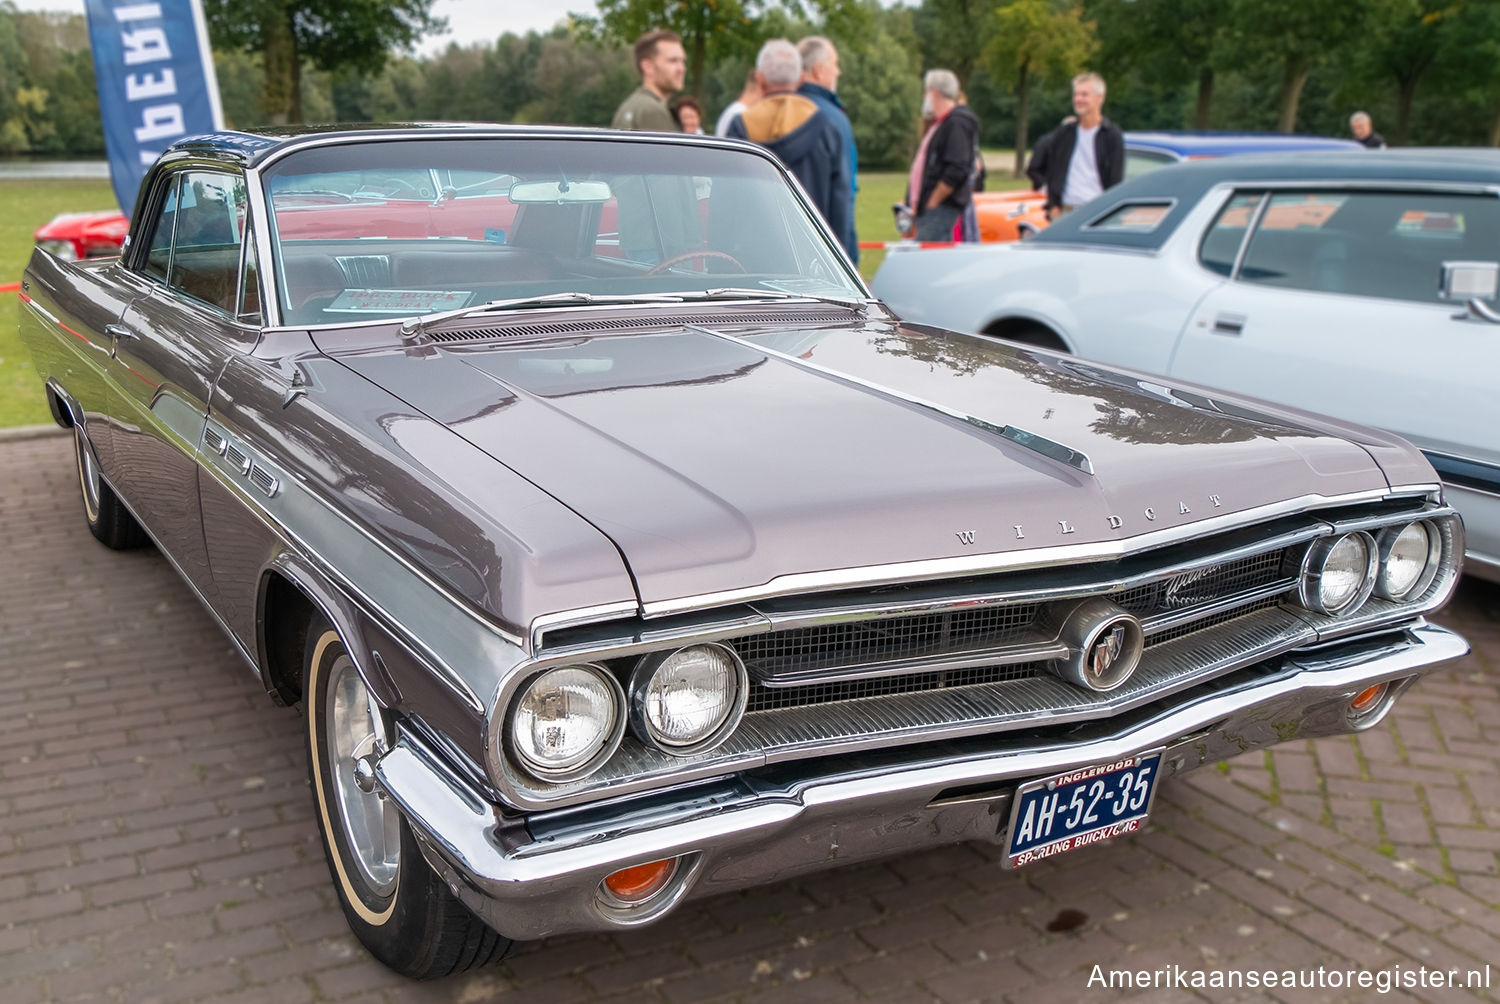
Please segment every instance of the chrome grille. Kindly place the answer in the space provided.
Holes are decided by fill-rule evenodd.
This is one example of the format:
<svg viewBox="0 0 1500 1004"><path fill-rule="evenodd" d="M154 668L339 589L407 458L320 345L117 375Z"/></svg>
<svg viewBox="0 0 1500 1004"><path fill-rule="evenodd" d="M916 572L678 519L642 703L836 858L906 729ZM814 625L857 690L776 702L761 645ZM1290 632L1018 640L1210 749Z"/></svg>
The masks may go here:
<svg viewBox="0 0 1500 1004"><path fill-rule="evenodd" d="M1208 603L1274 582L1282 577L1284 550L1270 552L1183 573L1162 581L1130 589L1110 598L1119 606L1143 619L1161 613L1173 612Z"/></svg>
<svg viewBox="0 0 1500 1004"><path fill-rule="evenodd" d="M989 666L802 686L774 688L754 684L747 706L747 713L925 691L1003 683L1033 678L1047 671L1043 661L1024 664Z"/></svg>
<svg viewBox="0 0 1500 1004"><path fill-rule="evenodd" d="M743 658L752 680L747 710L753 712L1030 680L1048 673L1048 644L1054 644L1055 627L1049 626L1047 602L999 602L952 610L850 621L750 635L725 641ZM1281 594L1295 584L1283 574L1287 547L1195 568L1106 596L1147 624L1147 649L1278 605ZM1054 602L1062 610L1076 600L1075 596Z"/></svg>
<svg viewBox="0 0 1500 1004"><path fill-rule="evenodd" d="M1034 602L902 617L857 621L755 635L730 641L753 676L762 679L797 676L822 669L865 665L960 651L973 651L1016 642L1033 629L1041 605Z"/></svg>

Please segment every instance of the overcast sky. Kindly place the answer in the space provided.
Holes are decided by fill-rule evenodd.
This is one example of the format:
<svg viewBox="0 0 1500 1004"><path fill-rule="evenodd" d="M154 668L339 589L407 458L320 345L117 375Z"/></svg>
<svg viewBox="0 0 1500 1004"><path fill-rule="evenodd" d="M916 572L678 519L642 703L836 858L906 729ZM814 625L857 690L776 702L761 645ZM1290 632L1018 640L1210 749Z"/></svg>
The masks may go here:
<svg viewBox="0 0 1500 1004"><path fill-rule="evenodd" d="M433 14L449 19L449 33L430 37L419 43L418 51L425 53L439 51L452 42L464 45L475 43L491 43L507 30L521 35L532 29L545 30L573 12L592 14L595 10L594 0L434 0ZM12 0L20 10L54 10L84 14L84 0Z"/></svg>

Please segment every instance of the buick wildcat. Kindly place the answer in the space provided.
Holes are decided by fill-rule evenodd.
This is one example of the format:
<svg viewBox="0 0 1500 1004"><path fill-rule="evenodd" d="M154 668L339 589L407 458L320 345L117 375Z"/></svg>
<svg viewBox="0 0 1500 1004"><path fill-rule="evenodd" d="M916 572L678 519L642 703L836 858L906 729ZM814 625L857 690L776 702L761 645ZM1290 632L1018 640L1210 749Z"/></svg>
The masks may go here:
<svg viewBox="0 0 1500 1004"><path fill-rule="evenodd" d="M1279 741L1372 729L1417 679L1468 646L1425 618L1455 587L1464 532L1423 455L1395 436L1011 344L901 324L866 288L788 174L763 150L726 140L532 128L433 127L206 136L177 144L146 175L121 257L70 262L38 249L25 272L21 326L57 422L72 431L85 525L110 548L155 542L226 633L274 701L301 709L312 793L333 883L351 928L378 959L408 976L438 976L498 958L514 940L633 927L668 915L686 900L945 843L985 840L1013 867L1138 831L1173 775Z"/></svg>

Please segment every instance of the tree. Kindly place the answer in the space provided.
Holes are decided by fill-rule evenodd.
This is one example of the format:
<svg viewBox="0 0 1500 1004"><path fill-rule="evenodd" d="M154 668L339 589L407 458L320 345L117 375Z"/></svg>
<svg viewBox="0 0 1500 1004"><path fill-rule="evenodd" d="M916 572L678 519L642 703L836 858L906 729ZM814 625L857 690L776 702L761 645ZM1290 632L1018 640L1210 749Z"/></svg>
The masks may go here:
<svg viewBox="0 0 1500 1004"><path fill-rule="evenodd" d="M1197 86L1192 128L1209 129L1216 72L1215 61L1230 22L1229 9L1223 0L1097 0L1089 5L1089 11L1096 16L1103 50L1100 58L1107 65L1126 64L1138 70L1146 82L1168 88L1179 88L1191 84Z"/></svg>
<svg viewBox="0 0 1500 1004"><path fill-rule="evenodd" d="M1406 145L1410 138L1412 110L1418 82L1432 70L1441 57L1458 55L1457 51L1467 47L1471 40L1464 32L1455 30L1466 7L1464 0L1382 0L1371 6L1368 36L1371 44L1360 49L1361 60L1368 68L1368 75L1382 82L1394 81L1397 89L1395 126L1390 137L1394 145Z"/></svg>
<svg viewBox="0 0 1500 1004"><path fill-rule="evenodd" d="M700 98L705 97L706 67L722 59L741 56L769 36L763 33L762 18L769 11L779 11L804 21L817 14L833 25L856 22L862 17L860 0L597 0L598 18L572 14L574 22L591 32L629 47L647 30L669 29L681 36L687 57L687 89Z"/></svg>
<svg viewBox="0 0 1500 1004"><path fill-rule="evenodd" d="M920 94L917 84L921 70L915 48L909 44L909 24L901 20L905 12L890 11L857 36L832 35L839 50L842 74L838 91L851 120L862 169L905 167L911 160L917 138L915 129L920 111Z"/></svg>
<svg viewBox="0 0 1500 1004"><path fill-rule="evenodd" d="M985 60L993 73L1003 80L1007 70L1013 74L1016 102L1015 176L1022 175L1026 156L1030 86L1034 80L1071 74L1082 68L1098 47L1094 22L1084 20L1081 5L1074 0L1012 0L997 9L995 31L985 51Z"/></svg>
<svg viewBox="0 0 1500 1004"><path fill-rule="evenodd" d="M1337 50L1363 38L1368 6L1347 0L1236 0L1233 19L1240 36L1236 48L1250 58L1259 53L1275 53L1280 55L1282 77L1278 102L1277 132L1288 133L1295 131L1299 101L1310 72Z"/></svg>
<svg viewBox="0 0 1500 1004"><path fill-rule="evenodd" d="M262 53L266 81L261 101L265 119L272 124L303 122L302 67L304 57L321 70L351 69L373 75L384 66L391 48L408 48L424 34L444 29L445 19L431 17L432 0L204 0L203 6L211 37L216 46Z"/></svg>

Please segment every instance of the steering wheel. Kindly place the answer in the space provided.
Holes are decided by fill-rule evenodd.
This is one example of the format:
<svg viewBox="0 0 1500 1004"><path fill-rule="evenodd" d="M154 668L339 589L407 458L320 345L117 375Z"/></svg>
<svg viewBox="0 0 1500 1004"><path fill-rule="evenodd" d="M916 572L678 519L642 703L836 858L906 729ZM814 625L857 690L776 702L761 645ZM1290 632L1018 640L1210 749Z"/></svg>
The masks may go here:
<svg viewBox="0 0 1500 1004"><path fill-rule="evenodd" d="M424 200L429 197L422 189L408 181L399 177L393 176L381 180L379 184L364 184L356 191L356 195L366 192L372 192L382 197L389 198L405 198L417 200Z"/></svg>
<svg viewBox="0 0 1500 1004"><path fill-rule="evenodd" d="M695 259L720 259L728 262L742 273L749 272L738 260L728 253L714 250L701 249L686 252L673 256L659 263L648 270L645 275L649 277L659 275L676 264Z"/></svg>

